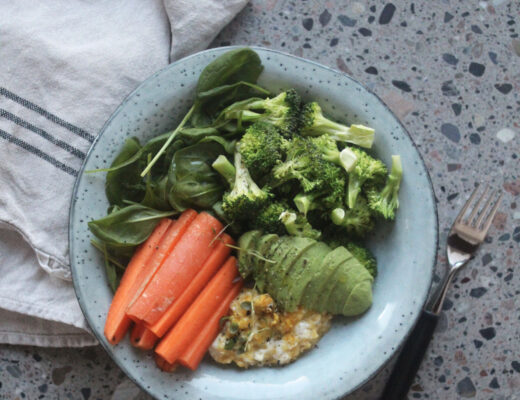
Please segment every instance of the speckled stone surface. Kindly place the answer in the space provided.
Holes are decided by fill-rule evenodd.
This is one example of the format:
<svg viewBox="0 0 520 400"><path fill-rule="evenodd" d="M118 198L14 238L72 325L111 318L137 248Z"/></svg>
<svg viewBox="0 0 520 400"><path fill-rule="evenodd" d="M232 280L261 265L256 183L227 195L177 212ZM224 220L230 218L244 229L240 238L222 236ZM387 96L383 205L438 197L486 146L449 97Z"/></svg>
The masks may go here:
<svg viewBox="0 0 520 400"><path fill-rule="evenodd" d="M484 245L475 258L457 277L450 291L436 334L409 394L409 399L520 399L520 276L515 269L520 259L520 46L520 1L396 1L392 3L376 1L283 1L267 0L253 2L215 39L214 46L234 44L254 44L281 50L307 58L346 72L372 89L396 112L416 142L430 172L438 201L440 241L436 280L446 271L444 240L452 220L477 182L488 182L505 193L503 204ZM144 395L128 381L101 348L78 349L50 349L26 347L0 346L0 399L146 399ZM377 399L388 372L386 369L375 379L348 399Z"/></svg>

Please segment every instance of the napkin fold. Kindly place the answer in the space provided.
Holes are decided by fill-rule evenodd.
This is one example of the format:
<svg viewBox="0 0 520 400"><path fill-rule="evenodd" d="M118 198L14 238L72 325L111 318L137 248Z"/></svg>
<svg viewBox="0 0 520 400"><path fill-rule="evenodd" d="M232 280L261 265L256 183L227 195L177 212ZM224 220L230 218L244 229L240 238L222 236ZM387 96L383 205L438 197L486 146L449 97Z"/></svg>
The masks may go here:
<svg viewBox="0 0 520 400"><path fill-rule="evenodd" d="M68 214L73 185L88 149L105 122L120 103L139 83L171 61L206 48L218 33L245 5L248 0L89 0L56 0L52 2L33 0L19 0L4 4L0 16L0 319L0 343L46 346L83 346L96 344L77 303L72 285L68 254Z"/></svg>

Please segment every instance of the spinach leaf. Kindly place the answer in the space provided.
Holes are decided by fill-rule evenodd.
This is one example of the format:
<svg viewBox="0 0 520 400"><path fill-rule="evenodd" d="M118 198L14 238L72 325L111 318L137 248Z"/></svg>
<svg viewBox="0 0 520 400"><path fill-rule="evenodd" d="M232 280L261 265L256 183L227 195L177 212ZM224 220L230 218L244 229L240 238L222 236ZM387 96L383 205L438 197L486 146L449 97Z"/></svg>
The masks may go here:
<svg viewBox="0 0 520 400"><path fill-rule="evenodd" d="M218 143L212 141L210 142L203 142L178 150L174 155L170 168L168 176L168 199L172 207L177 210L181 211L191 207L202 209L209 209L215 203L220 200L225 189L219 174L212 168L211 164L219 155L225 152L224 148Z"/></svg>
<svg viewBox="0 0 520 400"><path fill-rule="evenodd" d="M150 175L147 175L146 182L146 190L144 198L141 204L148 207L164 211L171 210L171 207L168 201L168 197L167 186L168 179L167 175L163 176L156 180L153 180Z"/></svg>
<svg viewBox="0 0 520 400"><path fill-rule="evenodd" d="M109 285L114 293L119 285L120 279L118 276L115 265L114 264L110 262L109 257L106 246L104 244L103 249L106 275L108 280Z"/></svg>
<svg viewBox="0 0 520 400"><path fill-rule="evenodd" d="M225 53L206 66L200 74L196 90L197 96L202 93L220 86L232 84L242 81L246 82L255 83L263 69L260 58L256 52L248 48L239 48Z"/></svg>
<svg viewBox="0 0 520 400"><path fill-rule="evenodd" d="M111 164L111 168L118 167L117 169L109 171L106 176L105 187L105 192L110 205L123 205L123 200L140 201L144 194L144 187L142 187L139 166L135 161L139 158L142 152L142 148L137 138L128 138L125 142L122 149Z"/></svg>
<svg viewBox="0 0 520 400"><path fill-rule="evenodd" d="M227 140L220 136L208 136L202 139L201 139L199 143L211 142L215 142L221 145L226 153L230 154L234 154L236 144L237 140L230 140L232 141Z"/></svg>
<svg viewBox="0 0 520 400"><path fill-rule="evenodd" d="M161 218L167 217L177 213L174 211L160 211L138 204L132 204L114 212L100 219L91 221L88 224L89 228L93 234L107 245L115 247L128 247L138 245L146 240L153 230Z"/></svg>

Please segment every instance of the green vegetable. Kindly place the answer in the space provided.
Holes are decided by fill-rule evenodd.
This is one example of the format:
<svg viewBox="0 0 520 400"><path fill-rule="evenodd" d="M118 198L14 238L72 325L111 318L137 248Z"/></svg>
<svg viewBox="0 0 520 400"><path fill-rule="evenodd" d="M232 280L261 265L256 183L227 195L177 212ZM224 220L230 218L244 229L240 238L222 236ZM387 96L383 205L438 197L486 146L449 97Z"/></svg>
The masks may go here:
<svg viewBox="0 0 520 400"><path fill-rule="evenodd" d="M281 221L285 226L287 233L293 236L310 238L317 239L321 236L321 232L312 228L312 227L305 217L303 215L288 211L284 211L279 217Z"/></svg>
<svg viewBox="0 0 520 400"><path fill-rule="evenodd" d="M287 154L285 160L275 165L272 171L272 179L271 186L276 187L294 179L298 180L304 192L328 188L339 185L343 188L345 179L344 175L340 168L333 164L324 160L318 148L308 139L296 136L286 144Z"/></svg>
<svg viewBox="0 0 520 400"><path fill-rule="evenodd" d="M281 93L275 97L242 103L242 107L233 106L224 111L226 119L238 119L245 122L251 122L260 121L268 123L280 129L285 136L289 137L298 132L300 119L301 103L301 98L293 88L289 90Z"/></svg>
<svg viewBox="0 0 520 400"><path fill-rule="evenodd" d="M260 177L269 174L274 165L281 160L284 154L283 145L285 141L276 128L266 123L257 122L248 128L240 140L238 147L245 165L250 171L254 172L254 176Z"/></svg>
<svg viewBox="0 0 520 400"><path fill-rule="evenodd" d="M371 211L364 198L360 197L356 203L355 207L352 209L335 208L331 213L331 219L334 224L340 226L345 229L348 233L353 234L359 237L365 237L374 227L374 223Z"/></svg>
<svg viewBox="0 0 520 400"><path fill-rule="evenodd" d="M352 242L350 242L345 246L354 256L367 270L372 276L374 279L377 275L377 262L375 258L370 251L366 248L362 246Z"/></svg>
<svg viewBox="0 0 520 400"><path fill-rule="evenodd" d="M357 197L361 191L363 186L365 183L376 184L381 182L385 177L387 173L387 169L383 162L370 156L362 150L353 147L352 150L357 156L357 161L354 168L349 175L348 184L347 203L349 208L354 208Z"/></svg>
<svg viewBox="0 0 520 400"><path fill-rule="evenodd" d="M219 155L212 164L212 166L225 180L228 184L231 189L234 186L236 170L233 164L228 160L226 156L222 155Z"/></svg>
<svg viewBox="0 0 520 400"><path fill-rule="evenodd" d="M168 175L168 199L170 204L175 210L182 211L191 207L199 209L211 209L212 205L220 200L225 190L219 175L211 166L215 159L224 152L223 146L215 142L202 142L197 144L183 148L175 152Z"/></svg>
<svg viewBox="0 0 520 400"><path fill-rule="evenodd" d="M325 243L306 238L301 238L289 236L265 235L259 238L260 231L251 231L246 233L248 240L239 239L239 270L251 272L259 290L268 292L282 309L292 312L299 304L310 310L323 311L350 316L361 314L370 307L372 300L372 288L373 278L365 268L348 250L343 247L332 250ZM246 240L249 252L253 248L273 262L268 264L256 258L250 258L242 254ZM243 266L242 262L248 262L247 266Z"/></svg>
<svg viewBox="0 0 520 400"><path fill-rule="evenodd" d="M275 233L281 235L286 232L285 226L280 219L281 214L288 211L292 211L285 200L271 202L261 210L259 212L252 220L250 224L252 229L258 229L270 233Z"/></svg>
<svg viewBox="0 0 520 400"><path fill-rule="evenodd" d="M393 220L395 217L395 212L399 206L399 201L398 196L400 184L402 177L402 166L400 156L396 155L392 155L392 165L391 172L384 187L380 192L374 189L369 190L367 193L369 207L374 211L385 218Z"/></svg>
<svg viewBox="0 0 520 400"><path fill-rule="evenodd" d="M374 129L361 125L352 125L349 127L333 121L324 116L321 108L317 102L312 102L305 105L302 110L301 135L306 136L316 136L327 135L337 142L351 143L361 147L371 148L374 140Z"/></svg>
<svg viewBox="0 0 520 400"><path fill-rule="evenodd" d="M232 220L240 220L249 218L261 209L266 203L270 196L269 192L260 189L252 179L248 170L243 163L240 153L236 150L234 164L236 171L234 184L230 192L224 194L223 199L222 207L226 215Z"/></svg>
<svg viewBox="0 0 520 400"><path fill-rule="evenodd" d="M107 173L105 183L105 192L108 200L111 205L117 205L122 206L125 200L137 202L141 201L144 195L144 188L141 184L141 180L139 167L137 161L142 153L142 148L137 138L127 138L122 149L111 164L111 169Z"/></svg>
<svg viewBox="0 0 520 400"><path fill-rule="evenodd" d="M352 171L357 161L357 156L350 148L346 147L340 152L338 148L335 140L327 135L323 135L312 139L312 141L320 151L324 159L337 165L345 169L347 173Z"/></svg>
<svg viewBox="0 0 520 400"><path fill-rule="evenodd" d="M176 214L176 211L163 212L152 209L139 204L132 204L114 212L101 219L90 221L88 224L89 228L93 234L107 245L117 247L127 247L136 246L145 241L151 233L161 218L164 218Z"/></svg>

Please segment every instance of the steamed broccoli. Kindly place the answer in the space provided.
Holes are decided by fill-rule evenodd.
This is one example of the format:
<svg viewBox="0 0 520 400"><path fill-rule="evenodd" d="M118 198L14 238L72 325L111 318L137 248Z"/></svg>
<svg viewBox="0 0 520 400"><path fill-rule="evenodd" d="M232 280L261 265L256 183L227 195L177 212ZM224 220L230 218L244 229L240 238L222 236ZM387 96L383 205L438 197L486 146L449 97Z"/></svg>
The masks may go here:
<svg viewBox="0 0 520 400"><path fill-rule="evenodd" d="M285 200L272 202L263 208L254 218L251 223L251 229L259 229L265 232L281 235L285 234L286 230L284 225L280 219L281 214L287 211L293 211Z"/></svg>
<svg viewBox="0 0 520 400"><path fill-rule="evenodd" d="M317 102L313 102L305 105L302 110L301 125L301 135L306 136L316 136L327 135L336 141L352 143L361 147L371 148L374 140L374 129L361 125L352 125L348 127L330 120L323 115L322 110Z"/></svg>
<svg viewBox="0 0 520 400"><path fill-rule="evenodd" d="M273 181L270 186L275 187L294 179L298 180L304 192L309 192L313 190L320 190L338 184L343 184L344 180L344 175L339 167L324 160L318 148L308 139L296 136L291 140L287 142L287 152L285 161L275 165L272 171Z"/></svg>
<svg viewBox="0 0 520 400"><path fill-rule="evenodd" d="M322 153L323 158L326 160L344 168L347 173L351 171L354 168L357 161L357 156L349 147L345 147L342 151L339 151L335 140L331 137L327 135L323 135L312 139L313 142Z"/></svg>
<svg viewBox="0 0 520 400"><path fill-rule="evenodd" d="M236 170L235 178L232 190L223 196L222 208L226 215L231 220L239 220L249 218L253 215L265 205L270 196L269 192L260 189L251 177L241 158L240 152L235 151L235 161L234 166Z"/></svg>
<svg viewBox="0 0 520 400"><path fill-rule="evenodd" d="M212 164L212 167L224 178L231 188L234 186L236 170L233 164L228 160L226 156L220 154Z"/></svg>
<svg viewBox="0 0 520 400"><path fill-rule="evenodd" d="M374 189L369 190L367 193L369 207L374 211L384 217L384 218L393 220L395 217L395 212L399 206L398 194L402 177L402 166L400 156L396 155L392 155L392 163L391 172L388 177L386 184L383 189L379 192Z"/></svg>
<svg viewBox="0 0 520 400"><path fill-rule="evenodd" d="M330 182L323 190L316 190L306 193L298 193L293 200L296 208L307 217L308 212L314 210L331 210L338 207L341 207L344 201L345 185L345 181L340 179Z"/></svg>
<svg viewBox="0 0 520 400"><path fill-rule="evenodd" d="M313 239L319 239L321 235L321 232L312 228L311 224L308 221L303 215L288 211L284 211L280 216L280 220L285 226L285 228L288 234L293 236L306 237Z"/></svg>
<svg viewBox="0 0 520 400"><path fill-rule="evenodd" d="M348 207L352 209L356 204L356 200L362 188L365 183L378 184L383 180L387 173L387 169L383 162L370 156L362 150L353 147L352 150L357 156L357 161L354 169L350 172L348 180L347 201Z"/></svg>
<svg viewBox="0 0 520 400"><path fill-rule="evenodd" d="M348 251L365 267L374 279L377 275L377 262L375 258L370 251L366 248L352 242L348 242L345 246Z"/></svg>
<svg viewBox="0 0 520 400"><path fill-rule="evenodd" d="M356 203L355 207L351 209L336 208L331 213L331 219L334 224L345 228L348 233L361 237L366 236L374 227L374 223L370 209L364 198L360 197Z"/></svg>
<svg viewBox="0 0 520 400"><path fill-rule="evenodd" d="M255 175L263 175L268 174L275 164L280 161L284 153L283 145L285 140L280 134L277 128L264 122L257 122L248 128L238 144L238 149L242 156L243 161L247 168Z"/></svg>
<svg viewBox="0 0 520 400"><path fill-rule="evenodd" d="M250 102L244 102L239 106L233 105L224 113L225 119L236 119L242 122L249 122L262 121L273 125L280 129L285 136L289 136L298 131L300 119L301 105L301 98L294 89L290 89L273 98L260 99Z"/></svg>

